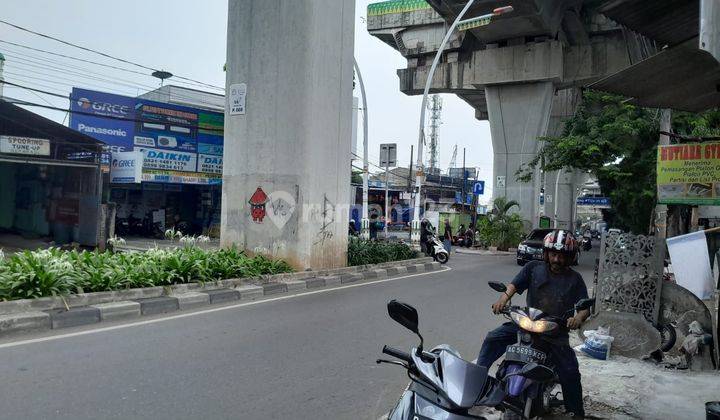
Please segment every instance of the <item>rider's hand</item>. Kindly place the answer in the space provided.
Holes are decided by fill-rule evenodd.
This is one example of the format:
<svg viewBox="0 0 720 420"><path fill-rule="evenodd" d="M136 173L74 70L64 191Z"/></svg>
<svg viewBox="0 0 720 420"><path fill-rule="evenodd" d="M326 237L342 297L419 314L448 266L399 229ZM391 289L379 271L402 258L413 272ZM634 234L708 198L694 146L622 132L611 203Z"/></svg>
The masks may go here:
<svg viewBox="0 0 720 420"><path fill-rule="evenodd" d="M567 320L567 327L572 330L578 329L581 325L584 322L576 317L572 317Z"/></svg>
<svg viewBox="0 0 720 420"><path fill-rule="evenodd" d="M506 305L506 301L502 296L499 300L492 305L492 310L495 315L499 314L505 306Z"/></svg>

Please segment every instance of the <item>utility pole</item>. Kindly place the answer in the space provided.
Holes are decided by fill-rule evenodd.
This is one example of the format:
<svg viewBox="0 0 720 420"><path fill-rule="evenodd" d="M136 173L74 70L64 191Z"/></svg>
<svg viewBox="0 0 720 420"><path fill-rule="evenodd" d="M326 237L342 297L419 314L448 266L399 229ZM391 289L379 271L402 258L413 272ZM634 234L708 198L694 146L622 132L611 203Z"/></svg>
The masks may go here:
<svg viewBox="0 0 720 420"><path fill-rule="evenodd" d="M464 146L463 151L463 165L462 192L462 203L463 213L467 212L466 211L466 180L468 175L466 169L466 163L465 159L466 155L466 150Z"/></svg>
<svg viewBox="0 0 720 420"><path fill-rule="evenodd" d="M409 170L407 182L407 192L411 192L412 185L411 183L413 168L413 161L414 145L411 145L411 152L410 157Z"/></svg>
<svg viewBox="0 0 720 420"><path fill-rule="evenodd" d="M3 69L5 61L5 59L2 53L0 53L0 99L3 98L4 79L3 76Z"/></svg>
<svg viewBox="0 0 720 420"><path fill-rule="evenodd" d="M423 163L422 156L423 146L425 142L425 110L427 106L427 99L435 71L449 39L455 30L459 23L463 23L463 30L480 27L489 24L492 18L513 11L513 6L505 6L494 9L492 13L479 16L463 21L462 18L473 4L475 0L468 0L447 31L436 53L427 76L423 94L419 125L418 146L417 169L413 219L411 230L411 243L415 249L420 249L420 210L421 190L424 174L422 168Z"/></svg>
<svg viewBox="0 0 720 420"><path fill-rule="evenodd" d="M357 61L353 59L354 66L357 73L363 102L363 191L362 195L363 199L362 209L361 230L361 238L368 241L370 237L369 230L368 203L368 195L369 187L368 183L369 177L368 148L368 110L365 90L363 81Z"/></svg>
<svg viewBox="0 0 720 420"><path fill-rule="evenodd" d="M655 211L655 223L656 235L659 240L664 241L667 236L667 215L668 207L664 204L657 204ZM660 116L660 131L670 133L671 131L671 109L662 109ZM670 144L670 137L662 133L659 138L658 145L661 146Z"/></svg>

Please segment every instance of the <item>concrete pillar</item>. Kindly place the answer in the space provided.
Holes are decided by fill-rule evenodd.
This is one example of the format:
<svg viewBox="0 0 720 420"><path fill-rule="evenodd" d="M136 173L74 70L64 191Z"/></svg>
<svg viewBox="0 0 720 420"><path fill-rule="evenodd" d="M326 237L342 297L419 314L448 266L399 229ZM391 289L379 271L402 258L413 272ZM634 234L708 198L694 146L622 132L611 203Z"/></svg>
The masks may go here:
<svg viewBox="0 0 720 420"><path fill-rule="evenodd" d="M221 235L221 244L226 247L235 244L252 252L283 258L297 269L338 267L346 265L350 185L350 146L352 117L354 0L229 0L227 67L227 90L230 101L233 85L244 83L247 91L245 111L234 114L226 109Z"/></svg>
<svg viewBox="0 0 720 420"><path fill-rule="evenodd" d="M533 227L538 225L537 216L539 209L539 190L540 182L537 170L532 182L525 183L516 181L516 171L535 157L538 150L538 137L546 135L548 127L553 96L553 86L551 82L488 86L485 88L494 154L494 197L504 196L519 203L521 207L520 212L523 219L529 221Z"/></svg>

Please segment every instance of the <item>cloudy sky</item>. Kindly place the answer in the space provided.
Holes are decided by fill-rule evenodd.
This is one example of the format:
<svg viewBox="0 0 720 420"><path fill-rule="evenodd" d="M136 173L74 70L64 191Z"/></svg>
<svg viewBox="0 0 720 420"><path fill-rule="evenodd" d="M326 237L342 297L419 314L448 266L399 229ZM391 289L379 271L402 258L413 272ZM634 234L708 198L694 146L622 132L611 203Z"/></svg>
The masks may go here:
<svg viewBox="0 0 720 420"><path fill-rule="evenodd" d="M2 20L154 68L161 68L184 77L216 86L224 86L224 67L226 48L227 0L127 0L121 1L73 0L2 0ZM158 86L157 80L149 76L75 61L8 44L9 42L146 73L147 71L74 48L0 24L0 47L0 51L6 56L5 79L10 82L67 96L72 86L135 96ZM398 142L398 160L405 167L409 162L411 144L416 144L421 98L407 96L399 92L396 70L407 65L400 54L367 33L365 22L366 9L370 0L357 0L355 23L355 55L362 70L368 96L370 145L369 156L377 163L379 143ZM458 145L457 165L462 166L462 149L466 148L466 165L480 168L480 178L489 181L492 174L492 150L488 122L475 120L473 108L453 95L443 95L444 106L439 137L439 165L445 169L450 162L453 146ZM4 96L66 109L68 104L66 99L6 86ZM66 120L66 113L32 108L32 110L60 121Z"/></svg>

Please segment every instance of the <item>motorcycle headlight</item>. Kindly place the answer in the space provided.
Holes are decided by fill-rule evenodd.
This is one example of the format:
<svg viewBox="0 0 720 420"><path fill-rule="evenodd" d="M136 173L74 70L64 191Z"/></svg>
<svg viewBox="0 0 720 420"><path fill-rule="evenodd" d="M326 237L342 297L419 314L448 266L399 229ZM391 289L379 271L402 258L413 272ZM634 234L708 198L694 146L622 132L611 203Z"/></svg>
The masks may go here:
<svg viewBox="0 0 720 420"><path fill-rule="evenodd" d="M518 313L511 313L511 317L515 323L519 325L521 329L532 332L537 333L543 333L547 332L552 331L558 328L558 324L554 322L541 320L535 321L531 320L528 316L522 315Z"/></svg>

